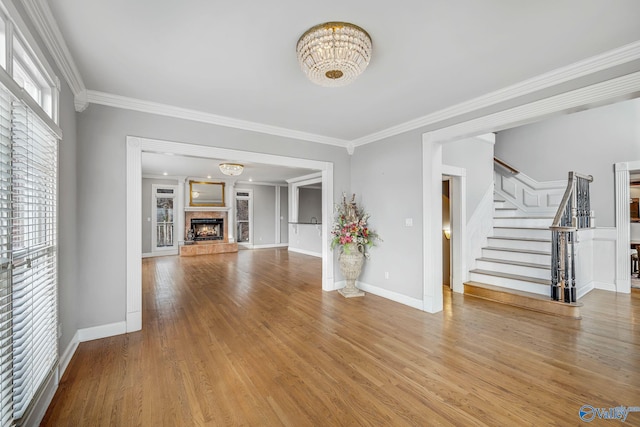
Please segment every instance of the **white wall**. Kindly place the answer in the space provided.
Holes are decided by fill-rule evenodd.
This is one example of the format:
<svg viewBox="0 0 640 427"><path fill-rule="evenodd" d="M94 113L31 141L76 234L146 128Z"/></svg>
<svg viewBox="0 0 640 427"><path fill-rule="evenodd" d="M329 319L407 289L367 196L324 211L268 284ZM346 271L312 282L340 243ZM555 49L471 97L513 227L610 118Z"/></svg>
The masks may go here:
<svg viewBox="0 0 640 427"><path fill-rule="evenodd" d="M339 197L342 190L349 187L349 156L344 148L227 128L201 123L95 105L91 105L77 118L78 152L78 219L76 230L83 237L79 244L77 261L79 286L78 303L79 311L78 328L85 328L125 321L126 310L126 241L127 237L125 211L126 196L125 181L126 174L125 139L127 135L271 154L332 162L334 166L335 199ZM108 224L108 230L94 228L95 223Z"/></svg>
<svg viewBox="0 0 640 427"><path fill-rule="evenodd" d="M465 169L468 178L466 182L466 187L467 221L473 217L488 189L493 187L494 176L493 171L494 143L476 138L468 138L443 144L442 151L442 161L443 165L453 166Z"/></svg>
<svg viewBox="0 0 640 427"><path fill-rule="evenodd" d="M442 164L464 169L466 173L465 187L466 221L466 271L473 269L476 263L476 259L481 256L482 247L486 246L488 237L492 231L493 219L494 155L494 143L485 139L477 138L468 138L446 143L442 147Z"/></svg>
<svg viewBox="0 0 640 427"><path fill-rule="evenodd" d="M322 257L322 230L320 225L316 225L299 223L289 224L289 240L288 249L291 251L310 255L318 257Z"/></svg>
<svg viewBox="0 0 640 427"><path fill-rule="evenodd" d="M640 100L632 100L559 117L497 133L495 150L496 156L538 181L566 180L568 171L574 171L595 176L591 188L592 209L595 211L597 227L615 227L615 209L614 198L615 194L613 165L618 162L635 161L640 159L640 139L638 121L638 111Z"/></svg>

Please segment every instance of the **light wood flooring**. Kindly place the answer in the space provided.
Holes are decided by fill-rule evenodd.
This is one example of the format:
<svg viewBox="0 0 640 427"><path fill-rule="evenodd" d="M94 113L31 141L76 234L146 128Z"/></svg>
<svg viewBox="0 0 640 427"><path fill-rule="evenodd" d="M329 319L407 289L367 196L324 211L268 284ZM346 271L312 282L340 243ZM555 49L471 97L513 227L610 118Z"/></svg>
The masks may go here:
<svg viewBox="0 0 640 427"><path fill-rule="evenodd" d="M442 313L430 314L369 294L362 298L345 299L336 292L322 292L320 259L276 249L191 257L167 257L143 260L143 331L79 344L41 426L339 426L354 425L377 426L524 426L580 425L579 408L586 404L596 407L640 406L640 290L626 296L597 290L583 298L582 320L569 320L445 292L445 307ZM640 413L630 413L626 425L640 425Z"/></svg>

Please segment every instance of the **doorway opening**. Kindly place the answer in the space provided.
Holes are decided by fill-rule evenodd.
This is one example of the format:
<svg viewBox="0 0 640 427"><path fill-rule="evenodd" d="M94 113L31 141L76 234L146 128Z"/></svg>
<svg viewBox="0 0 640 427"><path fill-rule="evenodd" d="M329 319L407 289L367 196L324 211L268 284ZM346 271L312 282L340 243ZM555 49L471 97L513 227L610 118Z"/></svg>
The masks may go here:
<svg viewBox="0 0 640 427"><path fill-rule="evenodd" d="M235 150L137 137L127 136L126 147L126 165L127 169L126 202L127 249L126 254L126 333L142 330L142 224L140 220L142 213L142 193L141 189L142 173L142 152L171 154L179 156L217 159L222 158L233 158L239 161L249 163L253 162L277 166L298 167L320 171L322 183L322 214L323 220L321 224L322 235L328 236L330 231L328 225L333 214L333 163L329 162ZM328 291L335 290L334 275L334 263L330 251L328 239L322 239L322 289Z"/></svg>
<svg viewBox="0 0 640 427"><path fill-rule="evenodd" d="M442 277L443 286L451 288L452 282L452 271L451 267L452 263L451 250L452 248L450 239L452 226L451 221L451 209L450 186L450 176L443 176L442 187L442 226L443 230L442 237L442 270L443 268Z"/></svg>

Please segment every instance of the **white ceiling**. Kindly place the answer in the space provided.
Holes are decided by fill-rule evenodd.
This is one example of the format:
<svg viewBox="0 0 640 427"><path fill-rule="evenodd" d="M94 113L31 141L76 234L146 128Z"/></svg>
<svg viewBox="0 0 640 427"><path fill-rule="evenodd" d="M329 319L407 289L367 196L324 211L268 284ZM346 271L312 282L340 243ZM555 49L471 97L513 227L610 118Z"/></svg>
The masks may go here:
<svg viewBox="0 0 640 427"><path fill-rule="evenodd" d="M216 180L220 180L230 178L220 172L218 165L223 162L237 163L234 159L216 159L189 157L176 155L169 155L162 153L142 152L142 170L144 176L162 178L166 172L167 177L189 177ZM302 168L278 166L272 166L268 164L242 162L245 167L243 173L235 179L242 181L251 181L257 183L273 183L284 184L287 179L305 176L318 171Z"/></svg>
<svg viewBox="0 0 640 427"><path fill-rule="evenodd" d="M634 0L515 0L400 0L395 2L363 0L325 0L319 3L296 0L259 1L161 0L47 0L86 90L174 106L266 126L273 126L346 142L362 139L500 89L640 40L640 1ZM297 63L295 51L298 38L310 27L325 21L348 21L363 27L372 37L374 49L371 63L363 75L348 87L323 88L308 81ZM153 156L157 163L144 173L182 163ZM199 166L204 171L209 165L206 161ZM254 171L258 179L259 169L255 164Z"/></svg>

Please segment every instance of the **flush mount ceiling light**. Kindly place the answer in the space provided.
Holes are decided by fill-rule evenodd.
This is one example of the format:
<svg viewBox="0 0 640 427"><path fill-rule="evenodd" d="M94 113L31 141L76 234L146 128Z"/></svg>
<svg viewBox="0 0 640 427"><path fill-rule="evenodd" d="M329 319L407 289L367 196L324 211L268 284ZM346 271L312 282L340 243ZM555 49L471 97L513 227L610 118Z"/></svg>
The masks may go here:
<svg viewBox="0 0 640 427"><path fill-rule="evenodd" d="M219 167L222 173L229 176L235 176L240 175L243 171L244 167L242 164L230 163L220 163Z"/></svg>
<svg viewBox="0 0 640 427"><path fill-rule="evenodd" d="M305 32L300 38L297 44L297 54L298 60L304 72L311 81L319 85L333 87L347 85L358 77L367 67L371 58L372 42L368 33L363 29L353 24L344 22L328 22L313 27Z"/></svg>

